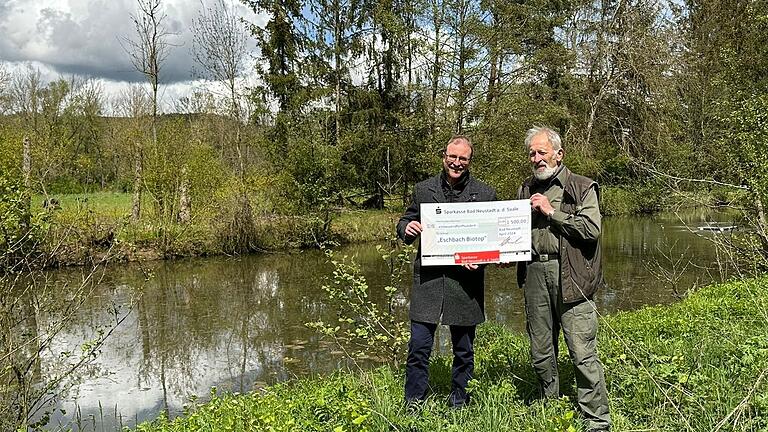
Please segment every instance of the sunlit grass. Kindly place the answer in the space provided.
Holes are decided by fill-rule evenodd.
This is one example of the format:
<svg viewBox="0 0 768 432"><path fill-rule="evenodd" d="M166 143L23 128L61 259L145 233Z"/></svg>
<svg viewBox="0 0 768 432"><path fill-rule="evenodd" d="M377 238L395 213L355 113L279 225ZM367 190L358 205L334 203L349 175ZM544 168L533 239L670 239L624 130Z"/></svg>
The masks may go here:
<svg viewBox="0 0 768 432"><path fill-rule="evenodd" d="M335 217L332 224L332 232L348 242L360 242L384 239L393 236L395 232L395 224L399 218L400 214L387 210L359 210L355 211L340 211Z"/></svg>
<svg viewBox="0 0 768 432"><path fill-rule="evenodd" d="M94 193L74 194L62 194L48 195L51 201L56 200L61 212L74 213L89 210L102 215L116 218L129 216L131 212L132 196L130 193L111 192L98 192ZM32 199L33 208L38 211L42 211L45 199L44 195L35 195Z"/></svg>

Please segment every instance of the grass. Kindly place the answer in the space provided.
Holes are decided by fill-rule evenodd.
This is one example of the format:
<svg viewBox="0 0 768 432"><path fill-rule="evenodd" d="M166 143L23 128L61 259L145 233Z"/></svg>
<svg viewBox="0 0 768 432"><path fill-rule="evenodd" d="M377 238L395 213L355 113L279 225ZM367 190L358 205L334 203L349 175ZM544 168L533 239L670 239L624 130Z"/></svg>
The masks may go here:
<svg viewBox="0 0 768 432"><path fill-rule="evenodd" d="M145 196L142 205L142 219L137 222L130 221L132 195L128 193L99 192L86 194L50 195L58 201L58 209L48 211L43 207L44 197L40 195L33 197L34 210L44 215L49 234L46 238L48 250L55 251L53 265L69 265L104 259L129 261L187 256L199 256L229 254L238 249L229 242L244 236L242 231L231 231L235 229L247 229L248 246L249 251L275 250L316 246L318 242L330 239L342 243L374 241L392 236L397 215L389 211L367 211L339 210L333 217L329 232L323 232L323 222L311 216L261 215L254 211L252 223L244 228L231 222L241 220L242 216L232 211L232 205L209 206L194 210L192 223L185 224L164 220L155 215L149 198Z"/></svg>
<svg viewBox="0 0 768 432"><path fill-rule="evenodd" d="M49 198L58 200L61 211L67 213L78 213L88 209L99 214L109 217L118 218L130 215L132 202L132 195L128 193L110 192L95 192L97 193L77 194L60 194L50 195ZM32 199L33 210L42 211L45 198L43 195L35 195ZM149 204L145 202L144 205Z"/></svg>
<svg viewBox="0 0 768 432"><path fill-rule="evenodd" d="M388 210L357 210L355 211L342 211L335 218L331 229L335 235L347 242L362 242L387 238L393 235L395 231L395 226L400 215L400 212L396 213Z"/></svg>
<svg viewBox="0 0 768 432"><path fill-rule="evenodd" d="M705 287L677 305L653 307L602 318L599 342L600 356L604 363L615 431L768 431L768 277ZM445 406L450 384L450 358L434 358L431 367L432 396L418 410L408 411L403 403L403 369L381 368L369 371L339 372L331 376L282 383L254 393L242 395L213 395L211 402L193 408L183 417L172 420L162 417L138 426L135 430L143 432L210 431L490 431L571 432L585 430L575 410L574 373L564 352L560 358L563 397L557 400L541 401L534 399L535 379L529 363L527 341L523 335L511 332L498 324L486 324L480 327L476 347L476 380L471 383L472 405L462 410L452 410Z"/></svg>

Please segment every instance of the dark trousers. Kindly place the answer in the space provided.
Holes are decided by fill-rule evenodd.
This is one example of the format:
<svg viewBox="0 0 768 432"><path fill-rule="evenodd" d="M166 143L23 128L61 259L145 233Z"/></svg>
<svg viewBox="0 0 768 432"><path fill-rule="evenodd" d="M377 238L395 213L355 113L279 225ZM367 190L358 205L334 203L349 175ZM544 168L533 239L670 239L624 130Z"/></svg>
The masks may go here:
<svg viewBox="0 0 768 432"><path fill-rule="evenodd" d="M438 324L411 321L411 337L409 343L405 382L405 398L407 402L412 402L425 399L428 391L429 360L434 342L434 335ZM462 406L469 401L469 396L466 391L467 384L472 377L474 366L474 355L473 346L476 326L457 326L451 325L450 328L453 352L452 379L452 384L449 402L451 406Z"/></svg>

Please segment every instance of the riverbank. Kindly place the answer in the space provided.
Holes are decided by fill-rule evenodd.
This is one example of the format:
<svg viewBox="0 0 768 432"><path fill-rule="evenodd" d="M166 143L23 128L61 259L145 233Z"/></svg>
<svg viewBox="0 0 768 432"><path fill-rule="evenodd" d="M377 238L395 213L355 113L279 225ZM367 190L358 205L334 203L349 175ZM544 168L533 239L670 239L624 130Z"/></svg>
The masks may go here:
<svg viewBox="0 0 768 432"><path fill-rule="evenodd" d="M768 315L768 277L705 287L677 304L663 307L651 307L601 318L599 349L605 368L615 431L646 430L705 431L720 430L759 431L768 427ZM390 430L575 431L584 430L575 411L575 393L572 370L565 351L560 356L563 398L551 401L531 401L535 393L535 379L529 363L527 338L498 324L480 325L476 349L476 381L471 385L473 402L468 408L456 411L447 408L445 402L450 386L450 358L440 357L433 360L430 373L435 392L418 413L408 413L402 403L403 369L382 368L361 372L339 372L329 377L288 382L245 395L215 395L210 402L191 408L186 416L173 420L162 418L137 426L136 431L155 432L210 430L233 431L267 430L278 431L386 431Z"/></svg>
<svg viewBox="0 0 768 432"><path fill-rule="evenodd" d="M225 210L209 208L196 212L189 223L183 224L173 220L164 220L146 210L141 220L134 222L130 220L131 194L101 192L88 194L60 195L56 197L56 208L44 209L42 196L33 200L45 230L44 242L40 245L51 258L46 266L65 266L99 262L142 261L183 257L229 255L252 252L265 252L303 248L312 248L329 241L338 244L382 240L392 235L399 214L385 210L334 209L328 216L304 215L268 215L252 214L247 222ZM150 203L144 203L144 209L151 209Z"/></svg>
<svg viewBox="0 0 768 432"><path fill-rule="evenodd" d="M316 247L321 243L331 241L340 244L378 241L391 237L402 209L393 207L383 210L361 210L337 208L326 215L277 215L251 214L250 221L226 209L205 208L194 211L192 220L185 224L153 215L149 201L143 204L146 213L138 223L130 221L131 195L124 193L99 192L88 194L58 195L54 206L44 207L42 197L38 196L33 201L45 231L42 247L51 258L46 265L50 267L57 266L80 265L93 262L140 261L197 256L210 256ZM632 189L617 187L607 187L602 190L602 213L607 216L658 212L671 208L680 209L680 202L689 207L723 202L728 199L723 192L700 192L684 198L671 198L661 199L658 191L651 189Z"/></svg>

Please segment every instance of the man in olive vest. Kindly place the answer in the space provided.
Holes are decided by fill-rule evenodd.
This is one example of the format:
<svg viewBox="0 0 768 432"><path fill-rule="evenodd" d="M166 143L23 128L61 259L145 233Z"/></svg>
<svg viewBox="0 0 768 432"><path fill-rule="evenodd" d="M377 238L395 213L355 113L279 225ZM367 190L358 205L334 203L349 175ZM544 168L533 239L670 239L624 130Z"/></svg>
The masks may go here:
<svg viewBox="0 0 768 432"><path fill-rule="evenodd" d="M573 173L562 164L564 153L559 134L550 128L536 127L529 130L525 142L534 174L524 182L518 192L518 199L530 199L532 210L532 261L518 263L518 283L524 290L527 330L531 343L531 353L534 369L539 378L542 397L553 398L559 397L558 354L558 340L561 327L576 375L578 404L590 431L608 431L611 425L603 367L596 354L597 312L592 298L602 281L600 237L601 227L598 184L590 179Z"/></svg>

